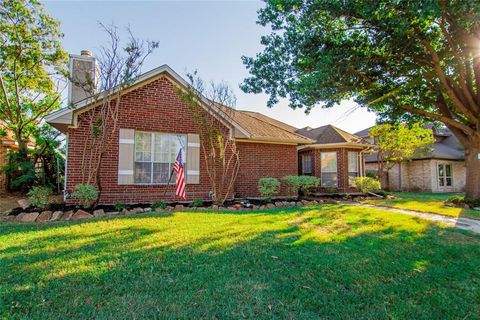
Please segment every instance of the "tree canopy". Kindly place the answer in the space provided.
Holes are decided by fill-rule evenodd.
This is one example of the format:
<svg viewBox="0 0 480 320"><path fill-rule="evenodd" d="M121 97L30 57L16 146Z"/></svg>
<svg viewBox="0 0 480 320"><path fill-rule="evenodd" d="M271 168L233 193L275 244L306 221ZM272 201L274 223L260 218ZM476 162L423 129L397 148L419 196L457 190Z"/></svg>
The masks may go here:
<svg viewBox="0 0 480 320"><path fill-rule="evenodd" d="M25 1L11 0L3 0L0 7L0 120L8 130L12 131L21 149L26 150L28 140L39 125L44 116L51 111L60 106L60 93L57 89L54 77L63 73L68 54L62 48L60 42L63 36L59 28L59 22L47 15L38 1L34 0Z"/></svg>
<svg viewBox="0 0 480 320"><path fill-rule="evenodd" d="M270 97L267 105L272 106L282 98L289 98L291 107L310 109L319 104L325 107L330 107L346 99L353 99L360 105L376 111L383 121L415 121L427 119L442 122L449 127L465 147L467 166L467 192L479 199L480 191L480 166L476 158L480 148L480 3L476 0L438 0L416 1L390 0L270 0L259 12L259 24L271 27L271 33L261 38L264 50L255 57L242 57L250 73L241 86L244 91L254 93L266 92Z"/></svg>

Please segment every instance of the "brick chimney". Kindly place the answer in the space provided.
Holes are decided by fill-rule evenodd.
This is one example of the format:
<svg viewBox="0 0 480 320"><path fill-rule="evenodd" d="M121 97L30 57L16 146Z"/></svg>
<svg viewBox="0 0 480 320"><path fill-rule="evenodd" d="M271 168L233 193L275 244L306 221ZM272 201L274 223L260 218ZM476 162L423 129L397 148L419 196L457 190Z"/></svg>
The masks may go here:
<svg viewBox="0 0 480 320"><path fill-rule="evenodd" d="M90 51L86 50L82 50L80 55L71 54L69 58L69 67L71 79L69 83L68 104L72 105L91 96L92 94L97 92L98 86L98 68L96 60Z"/></svg>

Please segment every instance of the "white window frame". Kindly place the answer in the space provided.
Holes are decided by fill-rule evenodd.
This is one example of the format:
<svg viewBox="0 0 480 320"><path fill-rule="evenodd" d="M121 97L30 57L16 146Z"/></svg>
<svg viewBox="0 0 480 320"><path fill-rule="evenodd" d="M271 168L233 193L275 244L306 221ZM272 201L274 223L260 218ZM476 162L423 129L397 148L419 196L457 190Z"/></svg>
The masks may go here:
<svg viewBox="0 0 480 320"><path fill-rule="evenodd" d="M302 157L302 174L305 175L312 175L313 173L312 156L311 154L303 154ZM309 158L310 164L309 171L306 171L305 168L305 159Z"/></svg>
<svg viewBox="0 0 480 320"><path fill-rule="evenodd" d="M337 178L335 182L335 186L332 186L336 188L338 187L338 153L335 151L331 151L329 152L321 152L320 155L320 167L321 175L320 173L321 179L321 186L324 187L333 187L331 186L325 185L325 182L323 176L324 173L335 173L337 176ZM323 161L322 156L325 154L335 154L336 166L336 167L335 171L324 171L323 166Z"/></svg>
<svg viewBox="0 0 480 320"><path fill-rule="evenodd" d="M359 152L355 151L348 151L347 158L348 181L350 187L351 186L353 185L353 181L355 178L360 176L360 156ZM350 167L350 159L351 155L355 155L356 171L352 171ZM350 175L352 174L356 174L354 176Z"/></svg>
<svg viewBox="0 0 480 320"><path fill-rule="evenodd" d="M454 183L453 176L453 165L450 163L441 162L437 163L437 184L439 189L448 189L453 188ZM447 166L451 167L450 168L450 175L447 175ZM440 167L443 167L443 175L440 175ZM447 179L451 179L451 185L447 185ZM440 182L443 181L444 185L442 186Z"/></svg>
<svg viewBox="0 0 480 320"><path fill-rule="evenodd" d="M187 147L188 142L187 135L183 134L156 132L139 131L135 131L135 135L134 140L135 142L133 150L134 154L133 156L134 166L134 184L139 185L167 185L169 181L165 182L154 182L154 163L165 163L155 160L155 137L159 135L168 136L170 140L172 136L179 136L184 137L185 143L182 147L183 151L183 162L185 170L186 172ZM150 155L151 153L150 161L146 161L136 160L136 156L137 148L136 140L137 134L150 134ZM136 168L135 163L150 163L150 182L137 182L136 175ZM170 176L172 169L172 167L175 161L174 159L170 159L168 172ZM172 145L169 140L169 150L168 154L171 155L172 149Z"/></svg>

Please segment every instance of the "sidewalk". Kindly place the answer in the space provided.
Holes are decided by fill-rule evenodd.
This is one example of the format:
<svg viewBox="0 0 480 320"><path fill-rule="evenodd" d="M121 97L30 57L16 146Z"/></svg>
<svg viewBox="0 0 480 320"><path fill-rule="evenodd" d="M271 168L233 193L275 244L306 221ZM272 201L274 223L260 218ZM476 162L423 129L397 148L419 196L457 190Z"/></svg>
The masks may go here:
<svg viewBox="0 0 480 320"><path fill-rule="evenodd" d="M401 213L422 218L427 220L444 223L448 226L455 227L459 229L466 230L479 234L480 234L480 221L468 218L461 218L463 217L456 218L444 216L438 214L421 212L412 210L400 209L384 206L356 203L346 202L346 204L363 207L370 208L375 208L393 212Z"/></svg>

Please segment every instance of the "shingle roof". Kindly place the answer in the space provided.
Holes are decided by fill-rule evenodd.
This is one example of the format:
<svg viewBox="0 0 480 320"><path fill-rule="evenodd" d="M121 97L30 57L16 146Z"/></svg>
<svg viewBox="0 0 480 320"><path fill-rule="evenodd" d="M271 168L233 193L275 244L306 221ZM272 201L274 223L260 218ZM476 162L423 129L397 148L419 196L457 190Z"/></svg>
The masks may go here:
<svg viewBox="0 0 480 320"><path fill-rule="evenodd" d="M434 136L436 140L436 142L428 148L430 149L425 152L417 152L411 160L432 159L459 160L464 160L464 149L462 145L452 132L446 127L438 129L432 128L434 132ZM375 154L368 155L365 159L366 162L377 162L377 153L373 153ZM367 130L369 131L372 128L368 128L361 131L360 132Z"/></svg>
<svg viewBox="0 0 480 320"><path fill-rule="evenodd" d="M233 120L237 123L251 135L250 139L254 139L270 141L279 141L303 144L314 143L311 139L295 132L297 129L294 127L259 113L255 112L238 110L232 109L222 105L216 104L232 117Z"/></svg>
<svg viewBox="0 0 480 320"><path fill-rule="evenodd" d="M303 135L312 139L318 144L348 143L362 143L361 138L331 125L328 125L320 127L314 129L307 127L295 131L299 134Z"/></svg>

